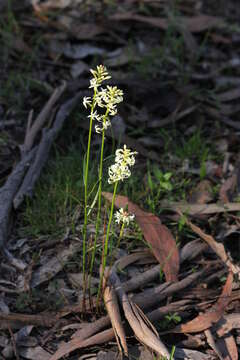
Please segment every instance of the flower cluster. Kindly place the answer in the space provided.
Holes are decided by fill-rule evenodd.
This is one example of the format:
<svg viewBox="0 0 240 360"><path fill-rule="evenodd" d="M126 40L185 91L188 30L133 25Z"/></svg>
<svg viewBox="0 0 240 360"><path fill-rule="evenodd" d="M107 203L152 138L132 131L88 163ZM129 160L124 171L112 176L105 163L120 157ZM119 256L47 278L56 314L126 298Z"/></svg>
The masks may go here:
<svg viewBox="0 0 240 360"><path fill-rule="evenodd" d="M93 98L89 97L84 97L83 104L85 108L90 107L91 109L91 113L88 117L93 120L97 120L102 125L95 125L95 129L97 133L101 133L104 129L104 132L111 124L109 116L113 116L117 114L117 104L123 101L123 91L119 89L115 86L109 86L108 84L106 88L99 88L102 84L102 82L111 78L106 69L103 65L99 65L96 70L90 70L94 77L90 80L90 84L89 88L94 88L94 93ZM101 108L105 108L105 114L101 115L96 112L95 108L97 106Z"/></svg>
<svg viewBox="0 0 240 360"><path fill-rule="evenodd" d="M115 183L116 182L122 180L122 181L127 178L130 177L131 173L129 167L134 165L135 163L135 156L138 152L134 152L129 149L128 150L125 144L124 147L125 148L116 150L115 157L115 163L109 167L109 176L108 180L109 184Z"/></svg>
<svg viewBox="0 0 240 360"><path fill-rule="evenodd" d="M89 88L94 88L95 91L97 91L97 88L101 85L103 81L110 79L111 77L108 73L108 72L105 66L101 65L99 65L96 70L92 70L91 68L90 72L92 73L93 77L90 81L90 84Z"/></svg>
<svg viewBox="0 0 240 360"><path fill-rule="evenodd" d="M134 214L130 214L122 208L120 208L120 210L116 212L114 216L115 218L115 222L118 224L123 223L123 224L128 226L130 222L134 220L135 216Z"/></svg>

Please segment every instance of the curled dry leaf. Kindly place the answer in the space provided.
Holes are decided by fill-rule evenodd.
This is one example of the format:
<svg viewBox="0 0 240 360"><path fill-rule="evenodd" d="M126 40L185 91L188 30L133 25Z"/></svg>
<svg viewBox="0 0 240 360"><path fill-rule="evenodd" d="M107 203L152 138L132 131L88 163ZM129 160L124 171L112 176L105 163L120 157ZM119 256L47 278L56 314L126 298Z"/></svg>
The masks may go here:
<svg viewBox="0 0 240 360"><path fill-rule="evenodd" d="M125 333L124 330L121 319L119 306L118 303L117 296L115 292L115 290L112 286L107 284L105 288L103 296L106 309L110 318L112 326L115 336L119 350L121 354L124 353L124 355L128 356L128 351ZM105 269L105 271L104 275L108 274L109 269ZM108 276L104 277L104 282L106 283L107 282L106 277Z"/></svg>
<svg viewBox="0 0 240 360"><path fill-rule="evenodd" d="M171 331L177 333L191 333L200 332L210 328L213 324L217 323L222 316L225 308L231 300L232 285L233 279L233 275L231 271L228 276L227 280L220 296L216 304L207 313L201 314L192 320L185 324L180 325Z"/></svg>
<svg viewBox="0 0 240 360"><path fill-rule="evenodd" d="M136 337L139 341L153 350L159 355L166 356L168 360L170 356L168 351L164 344L160 340L157 332L151 323L146 317L139 307L133 302L129 299L127 295L124 291L121 283L118 277L114 268L113 267L109 276L109 280L115 288L124 311L124 314Z"/></svg>
<svg viewBox="0 0 240 360"><path fill-rule="evenodd" d="M172 235L169 229L164 225L163 225L158 217L151 213L146 212L140 209L140 207L130 201L127 197L118 195L115 200L115 206L119 208L128 206L128 211L135 214L135 218L143 233L145 239L149 244L154 255L159 262L163 269L167 281L176 281L178 276L179 266L179 254L177 246L175 240ZM112 198L112 194L108 192L103 192L103 196L109 201L111 202Z"/></svg>

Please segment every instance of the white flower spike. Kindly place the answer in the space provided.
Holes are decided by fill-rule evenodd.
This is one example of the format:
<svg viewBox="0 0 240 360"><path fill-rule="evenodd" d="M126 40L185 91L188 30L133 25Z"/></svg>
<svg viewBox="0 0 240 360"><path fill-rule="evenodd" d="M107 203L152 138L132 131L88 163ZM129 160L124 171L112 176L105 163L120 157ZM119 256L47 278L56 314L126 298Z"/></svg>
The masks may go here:
<svg viewBox="0 0 240 360"><path fill-rule="evenodd" d="M94 77L90 80L90 84L89 88L94 88L94 93L93 97L84 97L83 104L85 108L90 107L91 109L91 116L87 116L92 120L96 120L102 123L100 125L96 125L95 129L97 133L101 133L111 126L111 123L109 117L117 115L117 104L123 101L123 91L119 89L115 86L109 86L108 84L106 88L99 87L102 85L102 82L111 78L105 66L99 65L95 70L91 69L90 71ZM105 108L105 115L99 115L96 110L96 107Z"/></svg>
<svg viewBox="0 0 240 360"><path fill-rule="evenodd" d="M134 165L135 163L135 156L138 152L134 152L129 149L128 150L125 144L124 147L125 148L116 150L115 157L115 164L114 164L109 167L109 174L108 183L111 184L121 180L122 181L127 178L131 176L131 172L129 168L129 167Z"/></svg>

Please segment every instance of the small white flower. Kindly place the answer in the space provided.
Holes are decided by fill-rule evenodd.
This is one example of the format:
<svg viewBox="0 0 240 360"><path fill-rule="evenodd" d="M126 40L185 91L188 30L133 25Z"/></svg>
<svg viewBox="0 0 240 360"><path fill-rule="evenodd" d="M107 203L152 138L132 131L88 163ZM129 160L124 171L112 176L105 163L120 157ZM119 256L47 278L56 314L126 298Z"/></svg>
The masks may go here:
<svg viewBox="0 0 240 360"><path fill-rule="evenodd" d="M116 105L112 105L109 109L109 113L111 116L115 116L117 113L117 109Z"/></svg>
<svg viewBox="0 0 240 360"><path fill-rule="evenodd" d="M97 111L94 111L92 114L88 115L88 118L92 118L92 120L102 121L101 120L101 115L98 114Z"/></svg>
<svg viewBox="0 0 240 360"><path fill-rule="evenodd" d="M104 121L103 124L102 123L104 129L107 130L107 128L111 126L111 123L109 119L108 119Z"/></svg>
<svg viewBox="0 0 240 360"><path fill-rule="evenodd" d="M95 125L95 129L96 133L101 134L102 133L102 129L99 125Z"/></svg>
<svg viewBox="0 0 240 360"><path fill-rule="evenodd" d="M91 97L84 97L83 100L83 104L86 109L89 105L90 108L92 104L91 100Z"/></svg>
<svg viewBox="0 0 240 360"><path fill-rule="evenodd" d="M105 95L106 89L102 89L101 87L101 90L98 90L95 97L96 104L100 107L103 107L101 108L105 107L104 97Z"/></svg>
<svg viewBox="0 0 240 360"><path fill-rule="evenodd" d="M89 88L92 88L97 89L101 84L102 83L98 83L97 79L94 78L90 80L90 84Z"/></svg>
<svg viewBox="0 0 240 360"><path fill-rule="evenodd" d="M130 214L122 208L120 208L120 210L116 212L114 216L115 218L115 222L118 224L123 223L123 224L128 226L130 222L134 220L135 216L134 214Z"/></svg>
<svg viewBox="0 0 240 360"><path fill-rule="evenodd" d="M110 120L108 120L102 121L100 120L102 126L96 125L95 124L95 129L98 134L99 132L99 134L103 132L103 130L107 131L105 130L109 129L107 128L111 126L111 124Z"/></svg>

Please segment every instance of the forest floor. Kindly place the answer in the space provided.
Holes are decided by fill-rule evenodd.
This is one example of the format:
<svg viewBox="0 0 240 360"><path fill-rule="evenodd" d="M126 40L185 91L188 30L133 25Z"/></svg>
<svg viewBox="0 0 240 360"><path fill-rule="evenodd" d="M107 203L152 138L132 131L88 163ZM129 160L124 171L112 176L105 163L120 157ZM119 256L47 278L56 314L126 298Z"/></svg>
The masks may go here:
<svg viewBox="0 0 240 360"><path fill-rule="evenodd" d="M240 51L240 6L234 1L183 0L179 1L153 0L93 1L95 0L0 1L0 297L0 359L68 360L85 359L109 360L128 355L130 359L146 359L237 360L240 353ZM88 179L88 220L86 236L86 273L83 272L84 222L84 182L89 125L89 112L83 107L83 97L93 95L89 83L92 76L90 70L101 64L105 65L112 78L106 83L123 90L124 96L105 138L102 185L103 193L100 227L96 235L99 153L101 137L93 128ZM135 215L135 220L122 230L116 222L112 223L107 262L110 267L99 301L97 296L101 280L101 268L114 186L108 183L108 167L113 164L115 151L124 145L137 152L135 165L131 169L131 177L119 184L114 205ZM89 272L95 237L96 251L90 282Z"/></svg>

